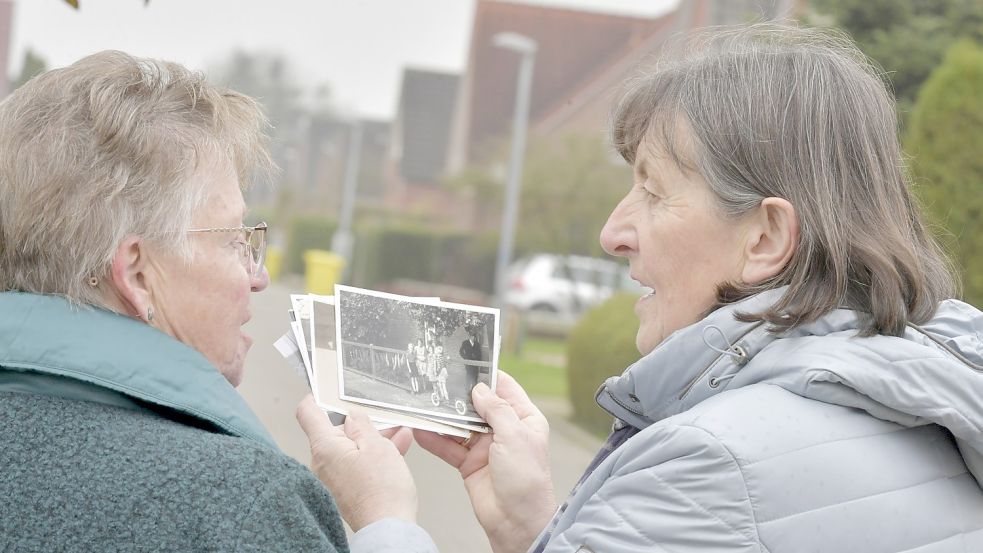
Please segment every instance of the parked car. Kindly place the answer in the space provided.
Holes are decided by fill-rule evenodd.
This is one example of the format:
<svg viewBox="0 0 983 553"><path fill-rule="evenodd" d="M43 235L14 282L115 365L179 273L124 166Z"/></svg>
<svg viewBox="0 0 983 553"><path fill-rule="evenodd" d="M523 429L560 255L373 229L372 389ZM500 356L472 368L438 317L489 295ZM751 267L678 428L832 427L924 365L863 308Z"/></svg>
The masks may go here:
<svg viewBox="0 0 983 553"><path fill-rule="evenodd" d="M506 300L509 305L524 310L570 315L577 315L607 299L614 292L620 290L630 290L642 293L641 287L629 278L627 267L612 260L578 256L563 256L552 254L536 254L516 261L510 268Z"/></svg>

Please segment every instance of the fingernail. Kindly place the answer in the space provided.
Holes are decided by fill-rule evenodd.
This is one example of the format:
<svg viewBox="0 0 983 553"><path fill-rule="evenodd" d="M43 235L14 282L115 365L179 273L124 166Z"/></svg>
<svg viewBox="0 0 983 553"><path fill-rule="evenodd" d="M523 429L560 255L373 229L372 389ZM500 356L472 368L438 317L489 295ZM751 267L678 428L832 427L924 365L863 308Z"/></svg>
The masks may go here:
<svg viewBox="0 0 983 553"><path fill-rule="evenodd" d="M480 397L484 397L488 396L491 392L489 387L483 382L479 382L473 389L473 394L474 394Z"/></svg>

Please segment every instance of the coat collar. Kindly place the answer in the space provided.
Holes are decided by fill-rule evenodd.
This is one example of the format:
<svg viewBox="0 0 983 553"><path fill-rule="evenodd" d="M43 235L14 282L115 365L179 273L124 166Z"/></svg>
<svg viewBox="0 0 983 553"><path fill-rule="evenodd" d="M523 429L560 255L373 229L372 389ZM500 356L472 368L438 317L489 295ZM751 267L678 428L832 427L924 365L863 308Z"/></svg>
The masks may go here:
<svg viewBox="0 0 983 553"><path fill-rule="evenodd" d="M943 300L932 319L919 327L910 324L902 336L859 337L860 319L855 311L837 308L814 321L780 334L770 333L766 324L741 322L734 319L735 312L756 312L773 305L786 290L782 287L718 309L694 325L681 329L617 377L609 378L597 393L597 402L622 422L640 429L682 412L726 390L767 383L809 399L862 410L875 417L909 427L933 423L947 428L954 436L964 459L979 483L983 486L983 407L973 391L983 389L983 312L957 300Z"/></svg>
<svg viewBox="0 0 983 553"><path fill-rule="evenodd" d="M250 439L276 449L275 443L240 395L218 371L197 351L144 323L100 308L72 305L61 297L12 292L0 293L0 368L24 373L11 381L22 391L31 388L30 380L22 377L31 374L45 376L37 381L40 393L59 394L73 388L72 384L44 389L43 381L54 382L50 377L60 377L83 385L74 386L76 392L87 390L86 399L121 406L137 406L143 402L175 410L211 425L225 433ZM113 399L106 391L121 394L129 399Z"/></svg>
<svg viewBox="0 0 983 553"><path fill-rule="evenodd" d="M785 287L765 292L739 302L721 307L700 321L675 332L651 352L632 365L620 377L611 377L599 389L596 396L598 404L619 419L639 429L665 418L680 413L727 388L719 384L734 377L753 355L775 339L763 323L748 323L735 320L735 313L743 311L757 311L773 304L785 291Z"/></svg>

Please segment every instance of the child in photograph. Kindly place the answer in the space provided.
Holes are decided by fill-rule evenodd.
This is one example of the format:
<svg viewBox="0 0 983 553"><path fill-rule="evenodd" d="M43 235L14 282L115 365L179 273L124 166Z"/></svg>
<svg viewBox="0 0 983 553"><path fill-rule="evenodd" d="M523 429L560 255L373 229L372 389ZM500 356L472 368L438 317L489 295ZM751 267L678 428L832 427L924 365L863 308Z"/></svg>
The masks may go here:
<svg viewBox="0 0 983 553"><path fill-rule="evenodd" d="M426 372L428 383L428 390L432 392L436 389L435 383L436 381L436 362L433 347L428 345L427 349L426 368Z"/></svg>
<svg viewBox="0 0 983 553"><path fill-rule="evenodd" d="M418 339L417 344L414 349L416 369L416 375L419 377L426 374L426 348L424 347L422 339Z"/></svg>
<svg viewBox="0 0 983 553"><path fill-rule="evenodd" d="M446 366L446 359L443 354L443 347L438 345L435 350L434 354L437 390L442 401L449 401L449 396L447 390L446 384L448 376L448 372Z"/></svg>
<svg viewBox="0 0 983 553"><path fill-rule="evenodd" d="M408 344L405 356L405 367L409 376L409 378L411 389L414 394L419 393L419 387L418 374L416 370L416 366L414 360L415 353L414 350L414 346L412 342L408 343Z"/></svg>

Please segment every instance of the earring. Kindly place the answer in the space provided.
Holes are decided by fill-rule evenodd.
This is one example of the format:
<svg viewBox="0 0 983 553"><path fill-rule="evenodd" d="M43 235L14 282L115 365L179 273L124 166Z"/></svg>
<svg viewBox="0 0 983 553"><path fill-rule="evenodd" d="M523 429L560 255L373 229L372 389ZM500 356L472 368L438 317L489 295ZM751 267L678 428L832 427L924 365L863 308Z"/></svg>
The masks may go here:
<svg viewBox="0 0 983 553"><path fill-rule="evenodd" d="M147 319L148 323L153 321L154 317L154 310L152 306L149 306L147 310Z"/></svg>
<svg viewBox="0 0 983 553"><path fill-rule="evenodd" d="M94 276L90 276L88 280L88 284L92 287L94 287L98 286L99 282L99 280Z"/></svg>

